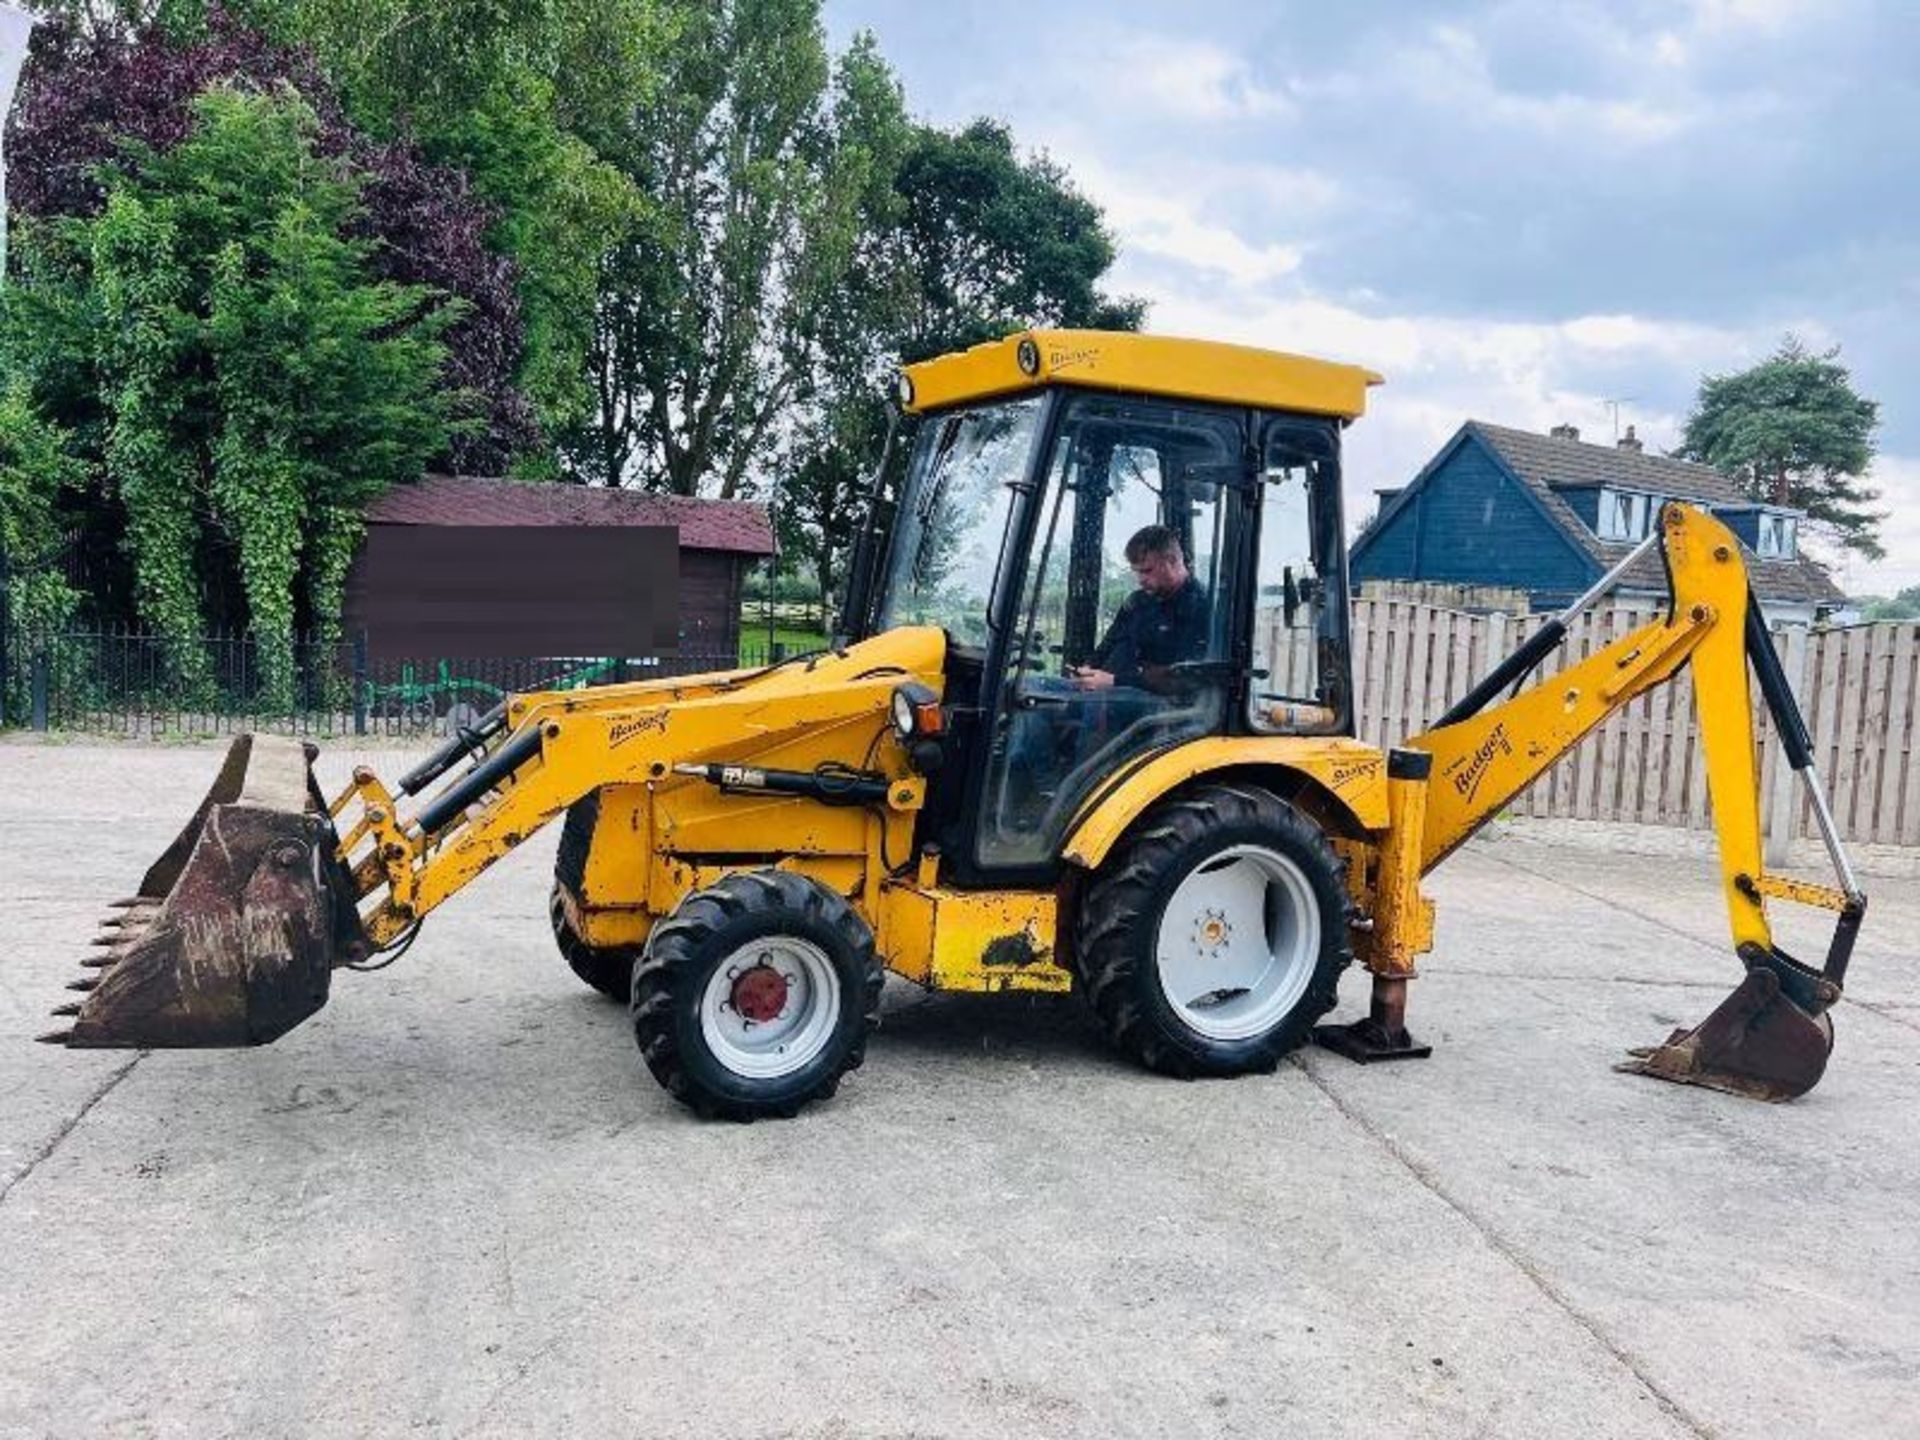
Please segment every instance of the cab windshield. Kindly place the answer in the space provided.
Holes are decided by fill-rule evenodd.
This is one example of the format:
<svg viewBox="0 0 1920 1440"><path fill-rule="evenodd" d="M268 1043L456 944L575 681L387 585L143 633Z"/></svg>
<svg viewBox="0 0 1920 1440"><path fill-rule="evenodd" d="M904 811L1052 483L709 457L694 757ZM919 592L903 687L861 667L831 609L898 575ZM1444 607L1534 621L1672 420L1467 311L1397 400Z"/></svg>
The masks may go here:
<svg viewBox="0 0 1920 1440"><path fill-rule="evenodd" d="M1030 473L1031 456L1043 413L1044 397L1037 396L945 414L929 419L918 438L902 492L879 617L879 629L911 625L939 626L960 646L981 647L987 643L992 600L1015 494Z"/></svg>

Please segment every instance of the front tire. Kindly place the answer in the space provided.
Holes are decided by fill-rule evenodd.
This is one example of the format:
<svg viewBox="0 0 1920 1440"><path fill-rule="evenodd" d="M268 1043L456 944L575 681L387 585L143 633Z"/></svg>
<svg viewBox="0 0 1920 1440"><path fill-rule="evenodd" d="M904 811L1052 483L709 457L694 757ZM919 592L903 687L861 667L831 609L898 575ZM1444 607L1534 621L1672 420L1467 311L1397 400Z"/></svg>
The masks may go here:
<svg viewBox="0 0 1920 1440"><path fill-rule="evenodd" d="M637 1044L652 1075L669 1093L704 1116L742 1120L793 1116L802 1105L834 1094L842 1077L863 1063L866 1038L876 1023L883 974L870 930L841 896L800 874L770 870L731 875L683 900L672 916L655 926L633 977L631 1010Z"/></svg>
<svg viewBox="0 0 1920 1440"><path fill-rule="evenodd" d="M1075 967L1077 981L1112 1043L1155 1071L1183 1077L1270 1072L1281 1058L1307 1041L1313 1026L1335 1003L1340 972L1352 961L1343 866L1319 828L1299 811L1265 790L1215 785L1163 803L1150 812L1086 887Z"/></svg>

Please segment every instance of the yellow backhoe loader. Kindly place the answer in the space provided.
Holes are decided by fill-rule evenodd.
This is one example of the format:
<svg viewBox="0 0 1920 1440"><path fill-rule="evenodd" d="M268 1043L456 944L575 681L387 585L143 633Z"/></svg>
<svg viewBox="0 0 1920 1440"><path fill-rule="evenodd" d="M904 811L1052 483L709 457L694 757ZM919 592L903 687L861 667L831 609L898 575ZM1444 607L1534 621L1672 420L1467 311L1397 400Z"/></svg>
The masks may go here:
<svg viewBox="0 0 1920 1440"><path fill-rule="evenodd" d="M386 964L438 907L550 822L561 821L551 920L561 953L583 981L627 1003L645 1064L670 1093L709 1116L781 1116L830 1093L862 1059L886 970L934 990L1080 992L1118 1049L1155 1070L1186 1077L1263 1071L1312 1038L1360 1061L1426 1055L1405 1027L1408 984L1434 930L1420 879L1619 707L1691 665L1735 951L1746 978L1700 1026L1633 1055L1629 1069L1772 1100L1804 1094L1827 1065L1834 1005L1866 903L1829 815L1800 715L1754 607L1737 539L1707 513L1670 503L1643 544L1424 732L1385 752L1355 739L1339 444L1379 377L1356 367L1224 345L1127 334L1034 331L905 369L899 398L917 433L899 485L877 489L835 646L759 669L512 697L390 787L365 768L330 802L315 785L310 747L243 735L193 820L109 921L56 1042L76 1047L245 1045L271 1041L325 1004L333 970ZM1833 888L1768 875L1761 860L1751 675L1810 794L1839 879ZM1572 619L1653 548L1672 577L1668 613L1529 688ZM1768 927L1769 900L1824 906L1838 916L1830 952L1818 969L1782 952ZM1371 1013L1355 1025L1318 1027L1355 956L1372 976Z"/></svg>

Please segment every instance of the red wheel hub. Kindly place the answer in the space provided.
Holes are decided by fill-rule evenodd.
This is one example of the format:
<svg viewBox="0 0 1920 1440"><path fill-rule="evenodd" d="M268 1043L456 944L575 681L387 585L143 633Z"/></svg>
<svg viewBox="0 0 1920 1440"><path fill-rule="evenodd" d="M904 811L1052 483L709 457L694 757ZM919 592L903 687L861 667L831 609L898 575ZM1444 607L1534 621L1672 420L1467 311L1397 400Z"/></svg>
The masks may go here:
<svg viewBox="0 0 1920 1440"><path fill-rule="evenodd" d="M778 1017L786 1007L789 987L785 978L770 965L760 964L741 973L734 981L730 998L731 1007L745 1019L759 1023L768 1022Z"/></svg>

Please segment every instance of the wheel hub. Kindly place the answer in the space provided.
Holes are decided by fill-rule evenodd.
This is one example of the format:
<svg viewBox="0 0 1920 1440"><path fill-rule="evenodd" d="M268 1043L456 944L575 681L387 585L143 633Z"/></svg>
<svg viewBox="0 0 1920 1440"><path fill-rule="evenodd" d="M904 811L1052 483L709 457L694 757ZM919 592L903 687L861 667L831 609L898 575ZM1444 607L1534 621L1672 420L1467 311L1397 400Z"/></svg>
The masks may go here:
<svg viewBox="0 0 1920 1440"><path fill-rule="evenodd" d="M1216 957L1231 940L1234 927L1224 913L1218 909L1207 908L1196 919L1194 937L1195 949L1205 955Z"/></svg>
<svg viewBox="0 0 1920 1440"><path fill-rule="evenodd" d="M732 1009L744 1019L757 1023L765 1023L780 1017L788 1003L789 984L787 978L771 965L763 962L741 972L734 980L729 1001Z"/></svg>

